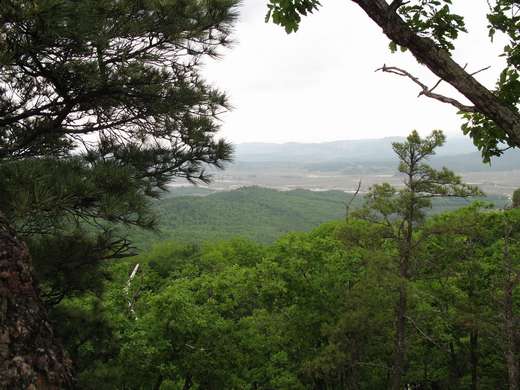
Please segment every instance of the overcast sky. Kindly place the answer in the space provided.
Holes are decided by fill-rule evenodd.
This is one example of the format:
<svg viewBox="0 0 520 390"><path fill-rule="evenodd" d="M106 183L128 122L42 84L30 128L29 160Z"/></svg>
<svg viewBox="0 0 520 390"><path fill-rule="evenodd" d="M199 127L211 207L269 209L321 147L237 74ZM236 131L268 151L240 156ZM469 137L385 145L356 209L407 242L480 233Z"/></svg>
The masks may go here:
<svg viewBox="0 0 520 390"><path fill-rule="evenodd" d="M454 107L422 97L417 99L419 88L410 81L394 75L373 71L384 64L400 66L418 76L430 86L438 80L426 69L417 64L409 53L391 54L388 49L388 41L379 28L351 0L322 0L324 6L316 13L304 19L297 34L287 35L281 27L264 23L267 0L244 0L240 10L241 16L234 35L236 43L233 48L222 52L223 58L215 62L208 62L204 69L205 77L214 85L227 92L234 107L233 111L225 115L221 135L233 142L321 142L346 139L377 138L394 135L406 135L414 128L425 134L436 128L442 129L448 134L460 134L460 121ZM502 67L498 56L500 45L491 45L487 36L485 13L487 5L485 0L458 0L458 11L465 15L469 31L457 42L456 59L462 65L468 63L468 70L475 71L491 64L492 68L476 77L489 87L493 86ZM456 93L443 84L436 91L456 97Z"/></svg>

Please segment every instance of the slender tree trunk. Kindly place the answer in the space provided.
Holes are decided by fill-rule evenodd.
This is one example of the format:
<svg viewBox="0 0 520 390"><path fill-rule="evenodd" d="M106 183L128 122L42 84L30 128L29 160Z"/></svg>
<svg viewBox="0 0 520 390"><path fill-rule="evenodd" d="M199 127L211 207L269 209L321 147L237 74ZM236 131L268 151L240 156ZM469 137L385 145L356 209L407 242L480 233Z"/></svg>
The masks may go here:
<svg viewBox="0 0 520 390"><path fill-rule="evenodd" d="M61 345L54 336L47 317L47 313L33 278L31 261L27 248L3 222L0 213L0 389L72 389L71 361L67 358Z"/></svg>
<svg viewBox="0 0 520 390"><path fill-rule="evenodd" d="M520 383L519 364L516 351L516 331L514 323L513 302L513 283L507 282L505 288L504 295L505 341L506 341L505 356L508 372L509 390L520 390Z"/></svg>
<svg viewBox="0 0 520 390"><path fill-rule="evenodd" d="M506 280L504 284L504 298L503 305L505 344L505 356L508 372L509 390L520 390L520 380L519 365L516 348L517 342L514 311L513 292L515 286L515 282L519 276L514 271L511 257L509 251L509 239L511 232L511 226L506 226L504 238L504 260L506 272Z"/></svg>
<svg viewBox="0 0 520 390"><path fill-rule="evenodd" d="M402 390L402 378L404 373L406 349L406 322L407 300L406 283L403 279L399 288L399 296L396 308L395 330L396 332L394 342L394 355L393 360L392 383L392 390Z"/></svg>
<svg viewBox="0 0 520 390"><path fill-rule="evenodd" d="M163 379L162 375L159 375L153 386L153 390L159 390L162 384L163 380Z"/></svg>
<svg viewBox="0 0 520 390"><path fill-rule="evenodd" d="M187 375L185 379L184 385L183 386L183 390L187 390L191 389L191 388L193 384L191 375Z"/></svg>
<svg viewBox="0 0 520 390"><path fill-rule="evenodd" d="M457 389L459 385L459 380L461 375L458 362L457 355L452 341L449 345L450 353L449 376L448 381L449 379L449 389Z"/></svg>
<svg viewBox="0 0 520 390"><path fill-rule="evenodd" d="M409 277L409 268L411 256L413 235L414 205L414 200L412 199L409 206L408 214L406 217L406 228L400 252L399 273L400 280L399 285L399 295L395 313L395 332L393 366L392 379L392 390L402 390L402 379L405 371L406 359L406 326L407 304L407 284ZM408 184L413 194L414 189L414 179L412 174L409 174L409 179ZM415 161L411 165L411 169L413 169Z"/></svg>
<svg viewBox="0 0 520 390"><path fill-rule="evenodd" d="M410 156L410 160L407 185L412 195L407 208L407 212L405 216L405 228L404 235L400 244L399 267L399 295L395 313L395 333L392 381L391 385L393 390L402 390L402 380L405 372L406 358L406 326L407 304L407 285L409 277L409 268L411 256L413 236L413 224L415 217L414 211L415 209L415 181L414 176L416 164L416 156L412 153Z"/></svg>
<svg viewBox="0 0 520 390"><path fill-rule="evenodd" d="M353 349L352 357L353 355L352 363L345 367L342 372L342 385L341 389L358 390L361 382L360 379L359 367L356 363L360 361L359 347L356 343Z"/></svg>
<svg viewBox="0 0 520 390"><path fill-rule="evenodd" d="M471 390L478 390L479 386L478 366L479 362L478 339L478 330L472 330L470 334L470 352L471 374Z"/></svg>

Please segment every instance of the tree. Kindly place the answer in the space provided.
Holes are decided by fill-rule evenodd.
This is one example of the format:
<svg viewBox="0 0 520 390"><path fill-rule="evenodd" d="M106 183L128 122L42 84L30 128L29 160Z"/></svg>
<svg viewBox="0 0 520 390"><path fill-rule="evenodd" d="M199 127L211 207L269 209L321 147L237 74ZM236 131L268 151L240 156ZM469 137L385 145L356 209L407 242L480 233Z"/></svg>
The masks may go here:
<svg viewBox="0 0 520 390"><path fill-rule="evenodd" d="M408 283L412 276L412 271L418 258L417 250L419 243L416 230L419 225L423 223L425 215L423 210L431 206L431 198L442 197L466 197L480 194L478 188L464 184L458 176L448 169L435 170L424 162L435 153L435 149L443 145L445 138L441 131L437 130L423 140L414 130L403 143L393 143L393 148L399 159L399 171L404 177L404 189L398 190L387 183L373 186L367 196L366 208L359 214L367 219L374 221L380 221L388 228L388 236L395 242L399 281L397 286L398 296L395 306L395 336L392 379L391 388L397 390L402 389L406 363L406 353L407 349L406 330L408 319Z"/></svg>
<svg viewBox="0 0 520 390"><path fill-rule="evenodd" d="M513 193L512 198L512 206L513 208L517 208L520 207L520 189L516 189Z"/></svg>
<svg viewBox="0 0 520 390"><path fill-rule="evenodd" d="M371 20L380 26L386 36L392 41L391 46L394 50L398 46L410 51L420 64L424 64L438 77L451 85L472 102L469 107L455 99L435 93L433 88L428 87L407 71L394 67L385 67L381 70L409 78L421 87L421 94L455 106L466 121L462 128L465 134L470 135L486 161L492 156L500 156L503 151L502 143L512 147L520 147L520 80L519 76L520 64L520 6L516 0L496 0L488 2L489 6L488 21L489 34L492 39L497 32L503 33L509 41L502 52L508 63L501 73L495 90L488 90L473 77L474 75L455 62L450 53L460 32L466 32L463 16L455 14L450 9L451 0L415 0L411 1L393 0L390 4L384 0L351 0L357 5L362 8ZM272 18L273 22L283 26L288 33L296 31L302 17L315 11L321 6L319 0L269 0L267 21Z"/></svg>
<svg viewBox="0 0 520 390"><path fill-rule="evenodd" d="M502 250L501 262L502 268L502 296L503 332L505 341L504 352L508 370L508 381L510 390L520 390L520 368L518 356L518 347L520 340L520 335L518 332L518 324L520 320L515 312L515 291L520 284L520 269L518 260L518 256L520 249L518 234L513 234L518 232L519 213L517 209L503 215L499 225L503 225L503 232L502 239L499 243Z"/></svg>
<svg viewBox="0 0 520 390"><path fill-rule="evenodd" d="M464 366L470 366L471 389L503 387L507 371L509 389L518 389L520 385L518 350L518 304L517 293L520 282L520 271L517 253L519 249L518 232L519 215L518 210L494 210L479 201L467 207L433 218L423 227L427 242L423 249L427 262L431 265L423 279L423 286L428 292L426 300L430 300L432 310L445 325L437 328L444 328L442 336L438 331L434 338L444 340L448 346L443 360L450 362L450 388L463 380ZM503 373L490 375L490 366Z"/></svg>
<svg viewBox="0 0 520 390"><path fill-rule="evenodd" d="M116 232L117 225L154 226L154 219L150 212L148 198L158 196L168 182L177 177L193 181L209 181L205 166L221 167L231 156L231 145L215 138L219 114L228 108L226 96L203 81L198 71L202 58L218 56L218 47L229 44L229 33L236 14L237 0L179 1L155 1L49 0L27 1L2 1L0 9L0 212L19 237L27 240L40 276L44 276L43 291L48 302L58 302L65 294L82 291L83 275L102 259L121 257L132 253L130 242ZM2 296L10 310L15 310L16 292L4 289ZM12 323L2 321L2 332L13 336ZM25 254L11 261L25 264L24 270L31 269ZM35 355L25 363L37 365L36 345L27 345ZM2 357L1 367L17 357L11 353ZM69 374L54 375L52 366L40 367L50 377ZM31 301L16 308L21 313L30 307ZM44 348L42 355L62 356ZM0 377L17 379L3 370ZM38 321L46 315L42 312L31 320ZM42 305L33 293L34 305ZM24 271L23 277L28 278L32 273Z"/></svg>
<svg viewBox="0 0 520 390"><path fill-rule="evenodd" d="M339 372L345 380L345 367L341 361L336 370L329 369L332 353L326 350L324 330L333 325L344 311L337 309L345 304L344 287L355 283L359 266L357 257L348 255L342 242L332 237L337 223L331 223L311 233L291 233L269 248L240 238L227 242L209 242L200 247L172 242L158 244L152 250L133 258L110 264L111 277L99 306L94 308L88 297L66 298L60 306L69 305L79 311L95 311L78 331L76 321L66 325L69 329L67 342L80 357L79 387L92 388L100 387L133 389L164 386L168 382L177 383L177 388L234 389L322 389L326 386L340 388ZM138 262L141 267L130 288L130 295L136 297L134 302L135 316L128 308L127 294L123 290L127 284L129 270ZM85 327L100 325L98 313L102 313L113 333L107 332L96 334ZM81 341L91 333L87 344ZM378 345L378 338L370 344Z"/></svg>
<svg viewBox="0 0 520 390"><path fill-rule="evenodd" d="M33 282L32 271L29 254L26 246L16 238L15 234L4 220L0 219L0 371L0 387L6 389L39 388L45 389L72 388L71 365L60 344L55 337L47 317L46 309L38 295L38 291Z"/></svg>

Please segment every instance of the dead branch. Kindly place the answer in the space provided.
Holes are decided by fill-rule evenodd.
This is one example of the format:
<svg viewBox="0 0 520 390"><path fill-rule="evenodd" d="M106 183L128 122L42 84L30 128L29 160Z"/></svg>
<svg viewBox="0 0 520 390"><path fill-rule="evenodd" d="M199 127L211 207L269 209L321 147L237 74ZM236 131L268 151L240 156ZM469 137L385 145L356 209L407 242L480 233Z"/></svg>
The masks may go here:
<svg viewBox="0 0 520 390"><path fill-rule="evenodd" d="M450 104L457 108L463 112L476 112L476 108L473 106L469 106L464 104L453 98L448 97L440 94L434 93L433 90L440 84L441 80L438 81L434 86L435 87L430 88L416 77L404 70L398 67L382 65L384 66L375 71L381 71L389 73L395 74L402 77L406 77L413 81L416 84L421 87L422 91L419 93L418 98L422 95L426 96L433 99L440 101L444 103ZM477 73L486 69L485 68L475 72Z"/></svg>
<svg viewBox="0 0 520 390"><path fill-rule="evenodd" d="M355 192L352 198L347 202L345 202L346 213L345 218L348 221L350 208L354 200L355 200L359 193L361 188L362 181L360 180L359 180L356 191Z"/></svg>
<svg viewBox="0 0 520 390"><path fill-rule="evenodd" d="M446 352L449 353L449 351L446 346L443 345L438 342L432 337L422 330L412 318L408 316L406 316L406 320L415 328L417 332L429 342L441 350Z"/></svg>
<svg viewBox="0 0 520 390"><path fill-rule="evenodd" d="M128 307L130 312L134 318L135 319L137 319L137 316L135 312L134 305L134 304L136 296L134 293L134 296L130 297L130 291L131 283L134 278L139 270L140 264L136 264L131 273L124 289L125 294L127 295L128 303Z"/></svg>
<svg viewBox="0 0 520 390"><path fill-rule="evenodd" d="M487 66L472 73L469 75L473 76L483 71L487 70L491 68L491 66Z"/></svg>

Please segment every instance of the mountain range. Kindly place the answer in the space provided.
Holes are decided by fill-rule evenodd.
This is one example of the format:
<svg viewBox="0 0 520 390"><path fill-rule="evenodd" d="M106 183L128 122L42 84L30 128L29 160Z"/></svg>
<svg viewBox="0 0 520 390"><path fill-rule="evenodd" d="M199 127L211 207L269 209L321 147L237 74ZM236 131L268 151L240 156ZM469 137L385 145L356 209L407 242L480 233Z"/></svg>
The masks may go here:
<svg viewBox="0 0 520 390"><path fill-rule="evenodd" d="M271 143L242 143L235 146L235 165L242 167L256 167L260 166L273 167L279 164L304 166L307 170L326 171L345 170L350 171L362 168L368 169L372 168L378 170L386 167L394 171L396 159L392 149L392 142L402 142L405 137L387 137L379 139L346 140L320 143L298 143L294 142L281 144ZM520 169L520 150L508 150L500 158L493 158L490 164L483 163L481 155L468 137L450 137L444 146L438 149L436 156L431 159L431 164L436 167L447 166L456 171L498 171Z"/></svg>

